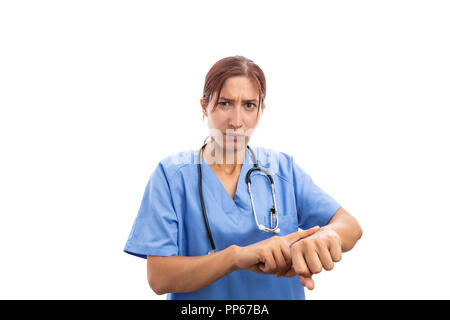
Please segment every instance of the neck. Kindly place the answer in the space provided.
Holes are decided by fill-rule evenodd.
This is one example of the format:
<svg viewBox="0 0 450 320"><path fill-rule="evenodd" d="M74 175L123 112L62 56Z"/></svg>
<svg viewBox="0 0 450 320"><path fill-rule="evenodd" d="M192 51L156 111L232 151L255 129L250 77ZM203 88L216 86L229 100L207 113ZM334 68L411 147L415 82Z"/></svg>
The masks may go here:
<svg viewBox="0 0 450 320"><path fill-rule="evenodd" d="M203 152L203 157L208 164L212 167L224 173L229 175L233 175L240 172L243 163L245 159L246 152L247 146L238 150L230 150L223 148L219 146L213 141L207 144Z"/></svg>

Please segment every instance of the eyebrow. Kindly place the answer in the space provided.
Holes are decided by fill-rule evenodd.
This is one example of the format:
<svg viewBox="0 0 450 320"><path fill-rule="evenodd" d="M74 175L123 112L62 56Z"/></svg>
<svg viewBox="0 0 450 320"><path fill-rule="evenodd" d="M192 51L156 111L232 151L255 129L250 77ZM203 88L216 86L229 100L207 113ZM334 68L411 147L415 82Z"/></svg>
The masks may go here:
<svg viewBox="0 0 450 320"><path fill-rule="evenodd" d="M246 99L242 101L246 102L256 102L259 100L255 99ZM235 101L232 99L224 97L220 97L219 100L220 100Z"/></svg>

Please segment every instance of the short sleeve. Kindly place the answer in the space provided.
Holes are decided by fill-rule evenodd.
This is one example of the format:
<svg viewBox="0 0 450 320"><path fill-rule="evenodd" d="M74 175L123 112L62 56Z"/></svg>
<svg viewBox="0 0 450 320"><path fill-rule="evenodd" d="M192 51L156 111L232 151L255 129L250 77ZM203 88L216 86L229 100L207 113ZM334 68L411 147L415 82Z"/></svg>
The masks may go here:
<svg viewBox="0 0 450 320"><path fill-rule="evenodd" d="M303 230L310 228L316 225L322 226L326 225L336 212L341 206L337 201L321 189L301 167L292 160L293 170L293 181L294 185L299 226Z"/></svg>
<svg viewBox="0 0 450 320"><path fill-rule="evenodd" d="M160 162L150 177L145 190L138 213L136 217L124 249L124 252L146 259L148 255L169 256L178 255L178 245L177 241L178 229L178 219L174 208L171 194L169 184L162 165Z"/></svg>

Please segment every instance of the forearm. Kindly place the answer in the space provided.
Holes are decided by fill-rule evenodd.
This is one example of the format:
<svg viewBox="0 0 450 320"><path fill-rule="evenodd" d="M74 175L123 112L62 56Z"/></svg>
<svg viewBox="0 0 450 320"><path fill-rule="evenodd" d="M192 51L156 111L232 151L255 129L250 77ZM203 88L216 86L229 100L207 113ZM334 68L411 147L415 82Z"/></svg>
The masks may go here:
<svg viewBox="0 0 450 320"><path fill-rule="evenodd" d="M362 235L362 230L357 220L342 208L340 208L333 217L330 221L324 228L330 228L336 232L340 236L342 252L345 252L351 250Z"/></svg>
<svg viewBox="0 0 450 320"><path fill-rule="evenodd" d="M223 250L212 254L200 256L181 256L157 257L157 266L152 267L149 273L149 281L154 291L158 294L162 294L172 292L189 292L201 289L219 279L236 270L233 259L235 246L231 246Z"/></svg>

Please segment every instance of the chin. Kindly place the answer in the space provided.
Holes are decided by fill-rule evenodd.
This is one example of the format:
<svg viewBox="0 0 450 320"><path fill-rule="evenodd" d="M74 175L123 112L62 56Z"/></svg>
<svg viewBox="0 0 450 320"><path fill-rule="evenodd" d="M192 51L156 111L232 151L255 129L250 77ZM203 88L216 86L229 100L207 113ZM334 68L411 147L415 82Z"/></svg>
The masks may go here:
<svg viewBox="0 0 450 320"><path fill-rule="evenodd" d="M230 150L237 151L242 149L245 148L246 145L245 142L241 141L243 142L236 141L237 142L230 142L228 141L223 144L225 145L223 145L226 150Z"/></svg>

